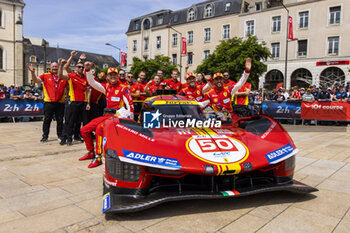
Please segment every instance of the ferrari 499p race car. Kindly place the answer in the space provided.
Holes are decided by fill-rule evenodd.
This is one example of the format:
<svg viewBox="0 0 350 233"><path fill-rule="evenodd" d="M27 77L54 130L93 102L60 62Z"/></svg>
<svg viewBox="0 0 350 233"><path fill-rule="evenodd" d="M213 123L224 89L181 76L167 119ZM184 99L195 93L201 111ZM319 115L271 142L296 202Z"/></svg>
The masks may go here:
<svg viewBox="0 0 350 233"><path fill-rule="evenodd" d="M204 114L196 102L182 96L172 95L160 95L146 100L143 104L140 114L139 122L112 116L104 122L103 152L104 182L103 213L115 213L139 211L169 201L195 199L209 199L234 197L272 191L284 190L302 192L310 192L318 190L293 179L295 164L295 155L298 151L291 138L281 125L272 118L261 115L243 118L233 122L228 121L220 126L219 121Z"/></svg>

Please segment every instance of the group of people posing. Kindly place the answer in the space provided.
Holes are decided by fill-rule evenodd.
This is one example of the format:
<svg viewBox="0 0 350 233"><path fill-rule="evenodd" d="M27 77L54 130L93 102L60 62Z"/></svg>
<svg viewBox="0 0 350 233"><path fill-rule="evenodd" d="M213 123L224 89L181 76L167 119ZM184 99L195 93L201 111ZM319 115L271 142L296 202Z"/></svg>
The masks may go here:
<svg viewBox="0 0 350 233"><path fill-rule="evenodd" d="M103 121L109 117L108 113L103 117L103 108L115 109L119 117L134 119L134 100L144 100L148 97L154 95L157 89L175 89L178 95L183 95L198 102L199 106L203 108L210 106L217 111L224 110L228 111L233 119L237 118L233 111L231 101L238 105L247 105L251 86L247 81L251 68L251 58L246 59L245 70L237 83L231 80L228 72L207 75L186 73L186 83L182 84L178 79L178 70L172 70L171 79L165 80L163 76L163 71L159 70L150 81L146 82L146 74L142 70L138 75L136 83L132 74L112 67L107 70L106 78L103 74L96 74L93 62L83 61L86 57L82 54L76 64L75 71L71 70L71 63L78 53L73 50L68 60L61 60L59 64L55 62L51 64L50 71L37 77L33 66L29 65L27 69L31 72L34 83L43 83L44 103L44 116L42 142L48 142L49 130L53 115L57 121L57 135L61 145L72 145L72 140L84 141L88 153L78 160L93 159L88 168L99 166L101 162L103 127ZM95 132L96 142L96 149L94 149L93 132ZM69 99L68 103L64 103L68 93ZM202 82L204 75L206 83ZM64 69L67 74L62 74Z"/></svg>

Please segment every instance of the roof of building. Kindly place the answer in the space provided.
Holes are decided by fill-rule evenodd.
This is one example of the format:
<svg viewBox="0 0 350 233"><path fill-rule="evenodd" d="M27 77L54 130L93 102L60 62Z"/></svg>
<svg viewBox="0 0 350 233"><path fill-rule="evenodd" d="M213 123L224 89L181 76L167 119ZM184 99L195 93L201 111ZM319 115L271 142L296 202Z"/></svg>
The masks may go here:
<svg viewBox="0 0 350 233"><path fill-rule="evenodd" d="M25 5L24 4L26 3L22 0L5 0L5 1L13 3L17 3Z"/></svg>
<svg viewBox="0 0 350 233"><path fill-rule="evenodd" d="M103 65L106 64L110 67L115 67L119 65L119 64L112 56L93 53L75 50L79 53L78 54L72 63L76 64L79 58L80 54L85 53L86 55L86 60L88 60L94 62L98 67L103 68ZM58 48L52 47L47 47L46 50L46 59L47 63L50 63L56 61L56 62L60 59L68 59L70 56L71 49ZM36 56L36 59L37 63L42 64L44 63L44 48L43 46L33 45L29 45L28 50L28 59L32 56Z"/></svg>
<svg viewBox="0 0 350 233"><path fill-rule="evenodd" d="M160 26L165 25L177 25L189 22L194 22L208 18L218 17L232 14L236 14L240 13L242 4L242 0L210 0L202 2L193 5L187 8L175 11L169 10L162 10L132 19L129 24L128 32L138 31L141 30L141 23L143 23L144 19L147 18L151 20L150 27ZM208 5L212 5L212 16L208 17L205 17L205 9ZM195 11L195 15L194 20L188 21L188 14L190 9L192 9ZM231 3L229 9L226 9L226 3Z"/></svg>

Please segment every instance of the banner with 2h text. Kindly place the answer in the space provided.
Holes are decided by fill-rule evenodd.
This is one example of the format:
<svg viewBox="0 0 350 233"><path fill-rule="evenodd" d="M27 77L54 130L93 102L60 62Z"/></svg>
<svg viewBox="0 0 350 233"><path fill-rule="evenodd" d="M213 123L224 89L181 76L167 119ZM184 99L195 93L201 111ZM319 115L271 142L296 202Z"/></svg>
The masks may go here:
<svg viewBox="0 0 350 233"><path fill-rule="evenodd" d="M42 116L44 115L43 110L43 102L38 100L34 101L35 100L20 100L4 99L0 99L0 117L7 117L28 116Z"/></svg>
<svg viewBox="0 0 350 233"><path fill-rule="evenodd" d="M322 102L318 101L320 102L306 103L308 102L302 102L302 108L301 115L302 119L308 119L327 120L348 121L350 121L350 102Z"/></svg>

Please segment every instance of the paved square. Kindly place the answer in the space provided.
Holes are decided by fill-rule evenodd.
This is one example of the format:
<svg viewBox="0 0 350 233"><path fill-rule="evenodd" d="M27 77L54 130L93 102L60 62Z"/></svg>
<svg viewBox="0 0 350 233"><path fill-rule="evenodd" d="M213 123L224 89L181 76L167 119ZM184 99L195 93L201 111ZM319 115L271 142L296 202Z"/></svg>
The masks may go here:
<svg viewBox="0 0 350 233"><path fill-rule="evenodd" d="M233 199L184 201L168 203L141 212L116 215L113 220L106 221L102 212L102 168L87 169L88 161L77 161L85 152L84 144L79 143L69 147L59 145L55 133L55 124L52 125L51 136L48 143L40 144L42 122L30 122L26 123L0 123L1 138L0 145L0 232L294 232L350 232L350 145L350 128L341 129L323 126L297 126L285 125L301 153L297 154L297 165L295 178L320 190L312 195L304 195L286 192L267 193Z"/></svg>

